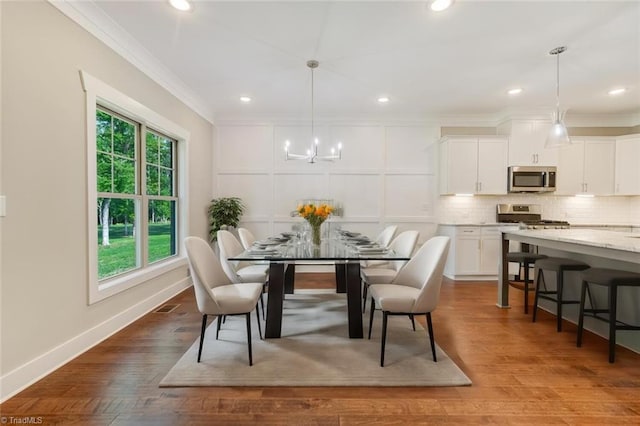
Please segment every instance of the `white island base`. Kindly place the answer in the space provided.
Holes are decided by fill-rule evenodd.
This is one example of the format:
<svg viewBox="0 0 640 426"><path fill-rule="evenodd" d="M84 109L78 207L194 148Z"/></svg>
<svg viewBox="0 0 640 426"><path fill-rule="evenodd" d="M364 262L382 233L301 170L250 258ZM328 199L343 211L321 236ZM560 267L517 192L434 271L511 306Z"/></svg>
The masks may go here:
<svg viewBox="0 0 640 426"><path fill-rule="evenodd" d="M501 308L509 308L509 294L508 265L506 258L510 240L538 246L538 252L549 256L570 258L582 261L593 267L609 268L636 272L640 273L640 234L634 233L584 229L543 229L539 230L519 230L502 232L502 253L498 285L497 306ZM633 325L640 325L640 287L620 287L618 295L618 320ZM568 300L580 300L580 284L577 272L565 272L563 299ZM640 354L640 331L618 331L616 335L616 343ZM586 316L584 325L586 329L608 339L608 323ZM577 325L578 320L579 306L570 304L563 307L563 318ZM607 299L606 288L599 286L591 286L591 292L598 306L605 306ZM552 313L556 312L555 303L541 299L538 306ZM546 274L545 279L548 285L555 287L555 274Z"/></svg>

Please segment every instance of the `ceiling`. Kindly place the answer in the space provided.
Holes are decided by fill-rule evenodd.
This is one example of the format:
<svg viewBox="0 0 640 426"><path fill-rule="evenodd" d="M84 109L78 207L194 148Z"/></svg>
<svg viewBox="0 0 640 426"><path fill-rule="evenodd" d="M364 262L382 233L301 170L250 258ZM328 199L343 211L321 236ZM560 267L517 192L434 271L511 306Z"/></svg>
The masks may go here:
<svg viewBox="0 0 640 426"><path fill-rule="evenodd" d="M265 116L309 117L311 113L311 74L305 63L311 58L321 62L314 75L316 117L418 117L423 119L450 116L493 116L510 111L551 111L555 108L556 60L548 51L563 44L569 49L560 56L560 106L572 114L634 114L640 112L640 1L457 1L450 9L436 14L425 1L194 1L191 12L179 12L164 1L79 1L73 6L111 38L111 44L155 75L156 79L212 120ZM627 87L627 93L614 97L606 93L614 87ZM516 87L524 88L520 96L509 96L506 90ZM245 105L238 100L241 95L251 96L252 102ZM391 99L386 105L378 104L377 98L383 95Z"/></svg>

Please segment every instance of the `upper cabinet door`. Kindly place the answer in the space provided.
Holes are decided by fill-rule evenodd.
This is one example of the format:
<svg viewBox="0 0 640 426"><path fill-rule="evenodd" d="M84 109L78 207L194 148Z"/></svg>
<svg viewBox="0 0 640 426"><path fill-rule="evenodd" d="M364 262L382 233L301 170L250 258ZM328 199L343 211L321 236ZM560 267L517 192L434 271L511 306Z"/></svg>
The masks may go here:
<svg viewBox="0 0 640 426"><path fill-rule="evenodd" d="M559 154L558 161L558 168L556 178L557 189L555 194L562 195L574 195L584 193L584 140L578 140L572 137L572 144L566 147L557 148Z"/></svg>
<svg viewBox="0 0 640 426"><path fill-rule="evenodd" d="M640 195L640 135L633 135L628 137L621 137L616 140L615 157L615 182L614 189L616 195Z"/></svg>
<svg viewBox="0 0 640 426"><path fill-rule="evenodd" d="M557 194L562 195L590 194L595 195L612 195L614 187L614 168L615 148L614 141L609 139L593 139L589 138L581 139L572 138L572 142L570 146L558 149L559 155L559 160L557 176Z"/></svg>
<svg viewBox="0 0 640 426"><path fill-rule="evenodd" d="M545 142L550 128L550 122L541 120L515 120L510 125L509 136L508 165L513 166L554 166L558 164L558 155L556 149L548 149L544 147Z"/></svg>
<svg viewBox="0 0 640 426"><path fill-rule="evenodd" d="M507 182L508 178L507 167L507 138L502 138L480 137L478 143L478 164L477 193L482 194L507 194Z"/></svg>
<svg viewBox="0 0 640 426"><path fill-rule="evenodd" d="M441 166L446 168L447 172L444 175L447 180L447 194L463 194L476 193L478 159L477 152L477 139L464 139L450 139L445 142L448 154L447 164Z"/></svg>
<svg viewBox="0 0 640 426"><path fill-rule="evenodd" d="M507 138L498 136L452 136L444 138L440 143L440 194L507 194Z"/></svg>
<svg viewBox="0 0 640 426"><path fill-rule="evenodd" d="M615 157L615 141L611 140L586 140L584 151L584 192L588 194L601 195L610 195L614 193Z"/></svg>

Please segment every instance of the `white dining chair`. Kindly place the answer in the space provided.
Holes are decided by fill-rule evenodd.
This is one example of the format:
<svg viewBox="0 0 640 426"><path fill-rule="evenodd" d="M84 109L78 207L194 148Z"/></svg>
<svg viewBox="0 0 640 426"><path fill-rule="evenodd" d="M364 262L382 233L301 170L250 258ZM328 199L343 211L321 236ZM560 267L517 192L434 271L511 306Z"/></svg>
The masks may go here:
<svg viewBox="0 0 640 426"><path fill-rule="evenodd" d="M216 341L223 316L245 315L247 334L249 361L249 365L252 365L252 355L250 315L255 307L260 337L262 339L260 319L258 312L258 300L262 295L263 282L244 282L240 284L233 283L225 273L210 245L203 239L196 237L186 237L185 245L190 273L192 279L198 310L203 314L197 362L200 362L207 325L207 316L212 315L217 317L217 326Z"/></svg>
<svg viewBox="0 0 640 426"><path fill-rule="evenodd" d="M245 250L249 250L255 241L256 239L254 236L248 229L240 227L241 228L237 228L237 229L241 244Z"/></svg>
<svg viewBox="0 0 640 426"><path fill-rule="evenodd" d="M264 264L256 264L244 261L235 261L229 260L229 258L236 257L245 251L241 244L233 234L226 230L220 230L216 233L219 250L220 262L224 271L233 283L258 282L262 282L265 287L267 285L269 266ZM263 317L265 317L264 304L262 296L260 300L263 313Z"/></svg>
<svg viewBox="0 0 640 426"><path fill-rule="evenodd" d="M377 307L383 314L380 365L384 367L384 360L388 315L426 315L428 334L431 346L433 361L437 362L431 314L436 308L439 302L442 279L450 241L449 237L443 236L436 236L426 242L400 271L391 283L370 285L371 300L369 330L368 338L371 338L374 313Z"/></svg>
<svg viewBox="0 0 640 426"><path fill-rule="evenodd" d="M368 287L372 284L390 283L394 278L398 272L408 261L390 261L383 265L361 268L361 277L363 284L363 314L366 308L366 300L368 291ZM404 257L410 257L415 249L419 235L419 231L410 230L402 232L392 240L388 248L394 252L397 256Z"/></svg>
<svg viewBox="0 0 640 426"><path fill-rule="evenodd" d="M383 248L387 248L395 236L398 226L396 225L390 225L385 227L382 232L378 235L374 241L377 245ZM382 260L370 260L361 262L361 267L370 267L386 265L389 262Z"/></svg>

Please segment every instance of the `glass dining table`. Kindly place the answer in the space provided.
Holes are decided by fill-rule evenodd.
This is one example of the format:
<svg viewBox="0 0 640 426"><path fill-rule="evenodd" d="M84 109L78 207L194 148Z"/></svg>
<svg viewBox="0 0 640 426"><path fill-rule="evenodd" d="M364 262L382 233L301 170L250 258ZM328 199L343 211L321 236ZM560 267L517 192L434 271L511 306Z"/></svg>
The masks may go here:
<svg viewBox="0 0 640 426"><path fill-rule="evenodd" d="M228 259L234 261L264 262L269 264L268 293L265 334L265 338L280 338L282 332L283 310L286 294L294 294L296 265L335 265L336 293L346 293L349 338L363 338L362 303L360 268L361 262L366 260L387 261L406 261L410 258L400 256L392 251L377 247L366 238L356 233L343 233L334 237L323 240L320 245L315 245L310 242L295 238L288 239L286 234L257 242L254 246L240 254Z"/></svg>

